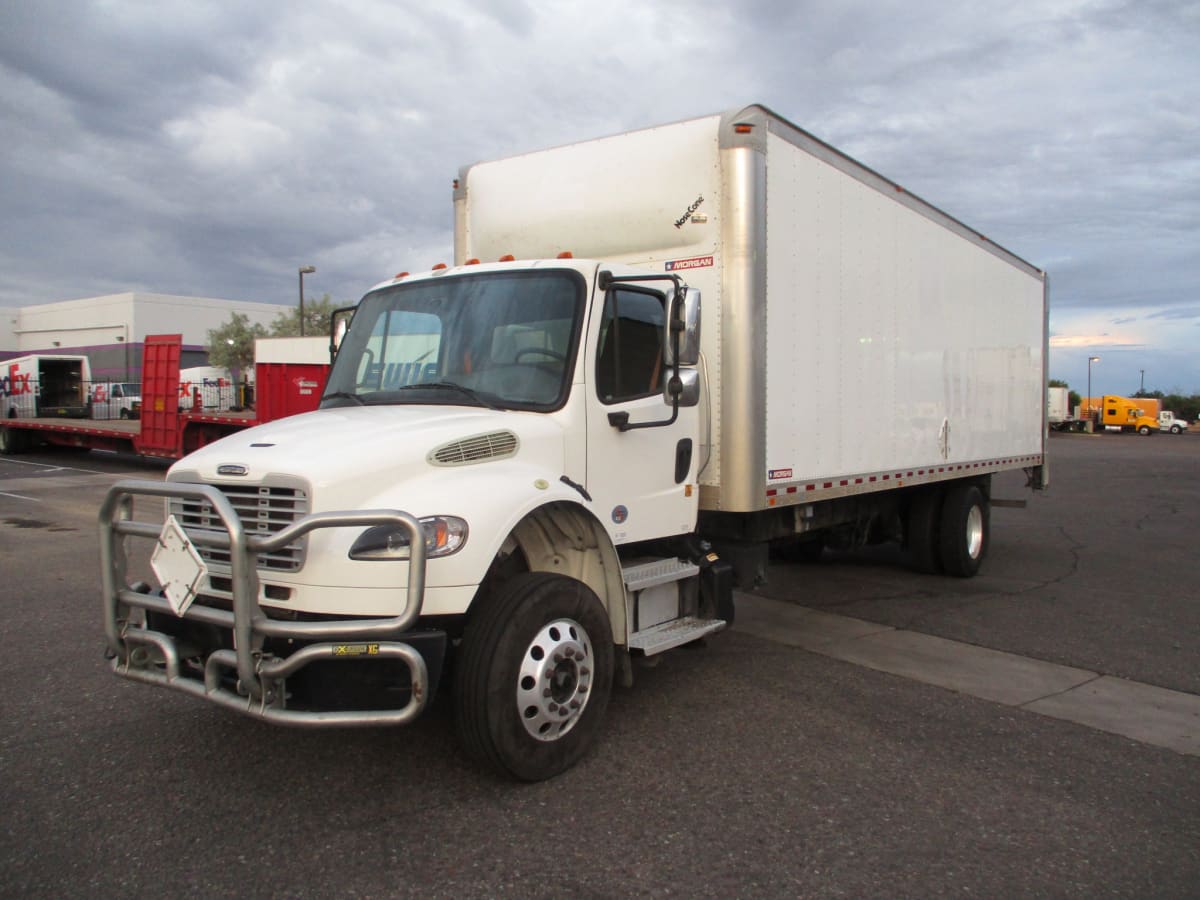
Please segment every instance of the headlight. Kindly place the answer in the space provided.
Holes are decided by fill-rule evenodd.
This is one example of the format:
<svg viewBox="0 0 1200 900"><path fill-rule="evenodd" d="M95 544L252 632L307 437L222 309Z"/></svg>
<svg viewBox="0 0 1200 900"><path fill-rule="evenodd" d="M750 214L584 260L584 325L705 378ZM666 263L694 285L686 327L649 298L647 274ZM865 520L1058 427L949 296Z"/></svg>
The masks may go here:
<svg viewBox="0 0 1200 900"><path fill-rule="evenodd" d="M408 531L401 526L385 525L369 528L354 542L349 554L352 560L406 560L410 558L410 539ZM451 516L433 516L420 519L425 541L426 558L434 558L448 556L458 551L466 542L468 531L468 525L463 519Z"/></svg>

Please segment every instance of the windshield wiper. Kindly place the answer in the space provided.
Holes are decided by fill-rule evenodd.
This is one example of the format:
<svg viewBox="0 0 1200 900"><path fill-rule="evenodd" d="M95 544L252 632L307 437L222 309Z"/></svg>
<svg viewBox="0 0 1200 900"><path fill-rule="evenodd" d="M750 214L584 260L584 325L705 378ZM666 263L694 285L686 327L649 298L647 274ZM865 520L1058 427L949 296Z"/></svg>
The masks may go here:
<svg viewBox="0 0 1200 900"><path fill-rule="evenodd" d="M457 383L446 381L437 381L404 385L396 388L397 391L427 389L444 390L453 390L472 400L476 403L492 410L501 411L502 407L490 401L478 392Z"/></svg>
<svg viewBox="0 0 1200 900"><path fill-rule="evenodd" d="M344 399L353 401L359 405L366 405L364 399L357 394L352 392L342 391L337 391L320 397L322 403L327 400L340 399Z"/></svg>

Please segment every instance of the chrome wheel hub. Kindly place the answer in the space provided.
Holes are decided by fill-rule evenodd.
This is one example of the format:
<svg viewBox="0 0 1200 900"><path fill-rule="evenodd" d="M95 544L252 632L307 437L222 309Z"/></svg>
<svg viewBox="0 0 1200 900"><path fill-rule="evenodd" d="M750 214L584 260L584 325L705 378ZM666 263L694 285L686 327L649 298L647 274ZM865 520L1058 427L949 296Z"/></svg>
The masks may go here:
<svg viewBox="0 0 1200 900"><path fill-rule="evenodd" d="M521 721L529 734L539 741L553 741L563 736L579 721L588 699L594 668L590 638L580 624L570 619L558 619L543 626L525 652L519 672L516 698Z"/></svg>
<svg viewBox="0 0 1200 900"><path fill-rule="evenodd" d="M966 536L967 551L971 559L977 559L981 553L983 542L983 514L981 508L977 505L971 507L967 517Z"/></svg>

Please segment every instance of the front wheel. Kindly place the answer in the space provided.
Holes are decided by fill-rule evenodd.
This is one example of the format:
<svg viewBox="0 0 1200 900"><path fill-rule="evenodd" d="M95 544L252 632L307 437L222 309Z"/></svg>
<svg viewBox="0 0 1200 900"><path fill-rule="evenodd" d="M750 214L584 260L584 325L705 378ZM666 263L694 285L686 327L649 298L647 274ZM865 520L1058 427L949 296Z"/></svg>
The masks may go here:
<svg viewBox="0 0 1200 900"><path fill-rule="evenodd" d="M604 715L612 685L613 645L608 614L594 592L581 582L553 573L529 573L516 576L472 615L464 633L455 686L455 711L457 730L468 753L497 772L525 781L540 781L564 772L585 755Z"/></svg>
<svg viewBox="0 0 1200 900"><path fill-rule="evenodd" d="M1151 429L1147 426L1143 425L1138 428L1138 433L1143 436L1147 436L1151 434Z"/></svg>
<svg viewBox="0 0 1200 900"><path fill-rule="evenodd" d="M1178 434L1182 433L1182 427L1177 425L1173 425L1170 430L1172 434Z"/></svg>

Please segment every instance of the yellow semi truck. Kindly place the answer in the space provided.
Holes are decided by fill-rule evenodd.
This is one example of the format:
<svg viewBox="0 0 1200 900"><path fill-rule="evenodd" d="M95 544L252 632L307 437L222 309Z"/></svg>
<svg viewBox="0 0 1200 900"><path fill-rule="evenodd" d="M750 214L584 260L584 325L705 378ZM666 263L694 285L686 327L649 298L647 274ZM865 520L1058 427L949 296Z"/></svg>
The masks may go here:
<svg viewBox="0 0 1200 900"><path fill-rule="evenodd" d="M1135 400L1113 395L1104 395L1098 412L1098 425L1107 429L1118 429L1123 432L1135 432L1142 435L1150 435L1159 432L1159 421L1146 413L1140 399Z"/></svg>

